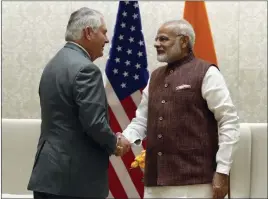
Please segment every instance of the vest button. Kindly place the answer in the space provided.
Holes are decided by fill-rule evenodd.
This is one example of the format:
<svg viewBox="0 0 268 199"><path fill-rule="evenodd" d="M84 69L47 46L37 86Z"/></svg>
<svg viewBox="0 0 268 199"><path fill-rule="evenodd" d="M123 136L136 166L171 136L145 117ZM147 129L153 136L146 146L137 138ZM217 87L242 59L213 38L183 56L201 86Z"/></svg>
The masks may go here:
<svg viewBox="0 0 268 199"><path fill-rule="evenodd" d="M162 135L160 134L158 134L158 138L162 138Z"/></svg>
<svg viewBox="0 0 268 199"><path fill-rule="evenodd" d="M165 86L166 89L168 86L167 82L164 86Z"/></svg>
<svg viewBox="0 0 268 199"><path fill-rule="evenodd" d="M163 104L167 101L164 100L162 100L161 103Z"/></svg>
<svg viewBox="0 0 268 199"><path fill-rule="evenodd" d="M162 152L158 152L158 156L162 156Z"/></svg>
<svg viewBox="0 0 268 199"><path fill-rule="evenodd" d="M163 117L159 117L159 120L162 121L163 119Z"/></svg>

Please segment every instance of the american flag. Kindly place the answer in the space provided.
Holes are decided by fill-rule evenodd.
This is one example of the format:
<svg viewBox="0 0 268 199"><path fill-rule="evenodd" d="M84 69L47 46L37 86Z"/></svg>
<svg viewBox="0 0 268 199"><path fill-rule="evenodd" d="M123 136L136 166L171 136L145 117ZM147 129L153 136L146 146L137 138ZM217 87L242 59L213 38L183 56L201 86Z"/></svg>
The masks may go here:
<svg viewBox="0 0 268 199"><path fill-rule="evenodd" d="M120 1L117 16L116 23L109 56L106 67L106 92L109 104L110 124L112 129L115 133L123 131L127 126L135 115L135 112L141 100L142 91L146 86L148 81L149 75L147 68L147 62L145 45L142 30L139 6L138 1ZM143 172L139 169L130 170L130 166L136 155L138 155L145 146L143 142L143 146L139 147L133 147L124 157L117 157L113 156L110 158L109 179L109 198L143 198L144 186L142 182Z"/></svg>

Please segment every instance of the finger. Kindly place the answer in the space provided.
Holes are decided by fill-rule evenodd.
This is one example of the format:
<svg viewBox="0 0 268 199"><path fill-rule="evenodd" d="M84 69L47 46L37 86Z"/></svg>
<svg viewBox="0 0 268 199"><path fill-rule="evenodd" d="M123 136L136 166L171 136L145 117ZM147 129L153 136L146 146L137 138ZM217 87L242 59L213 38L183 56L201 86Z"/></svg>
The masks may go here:
<svg viewBox="0 0 268 199"><path fill-rule="evenodd" d="M217 199L224 199L225 195L226 196L228 192L228 187L224 186L216 186L218 187L214 187L216 194Z"/></svg>
<svg viewBox="0 0 268 199"><path fill-rule="evenodd" d="M116 136L122 135L120 132L118 132L117 131Z"/></svg>
<svg viewBox="0 0 268 199"><path fill-rule="evenodd" d="M221 188L215 188L215 199L224 199L225 195L224 194L224 190Z"/></svg>
<svg viewBox="0 0 268 199"><path fill-rule="evenodd" d="M122 156L123 154L123 152L121 148L118 152L118 156Z"/></svg>
<svg viewBox="0 0 268 199"><path fill-rule="evenodd" d="M213 199L217 199L216 194L216 192L214 188L213 190Z"/></svg>
<svg viewBox="0 0 268 199"><path fill-rule="evenodd" d="M123 154L127 153L129 151L129 147L127 146L126 145L123 149Z"/></svg>
<svg viewBox="0 0 268 199"><path fill-rule="evenodd" d="M118 148L117 149L115 153L115 156L120 156L120 152Z"/></svg>
<svg viewBox="0 0 268 199"><path fill-rule="evenodd" d="M225 186L221 191L221 198L224 198L228 193L228 186Z"/></svg>
<svg viewBox="0 0 268 199"><path fill-rule="evenodd" d="M213 188L213 199L219 199L219 192L218 194L219 189L214 187Z"/></svg>

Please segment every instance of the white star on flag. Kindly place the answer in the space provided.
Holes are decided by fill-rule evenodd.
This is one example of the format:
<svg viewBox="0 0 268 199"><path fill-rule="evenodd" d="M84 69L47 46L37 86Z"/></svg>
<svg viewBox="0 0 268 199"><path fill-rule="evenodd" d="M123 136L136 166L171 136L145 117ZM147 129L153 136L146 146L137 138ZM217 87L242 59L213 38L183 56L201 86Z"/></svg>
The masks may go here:
<svg viewBox="0 0 268 199"><path fill-rule="evenodd" d="M141 46L145 44L144 43L143 41L139 41L139 45Z"/></svg>
<svg viewBox="0 0 268 199"><path fill-rule="evenodd" d="M124 28L126 27L126 24L125 23L121 23L121 27Z"/></svg>
<svg viewBox="0 0 268 199"><path fill-rule="evenodd" d="M135 19L138 18L138 14L133 14L133 18Z"/></svg>
<svg viewBox="0 0 268 199"><path fill-rule="evenodd" d="M119 35L119 40L123 40L124 35Z"/></svg>
<svg viewBox="0 0 268 199"><path fill-rule="evenodd" d="M125 1L125 4L128 5L129 3L129 1Z"/></svg>
<svg viewBox="0 0 268 199"><path fill-rule="evenodd" d="M125 63L127 66L130 65L130 61L128 59Z"/></svg>
<svg viewBox="0 0 268 199"><path fill-rule="evenodd" d="M136 63L138 64L135 65L138 70L140 68L140 64Z"/></svg>
<svg viewBox="0 0 268 199"><path fill-rule="evenodd" d="M137 8L139 7L137 2L136 4L135 2L134 7Z"/></svg>
<svg viewBox="0 0 268 199"><path fill-rule="evenodd" d="M136 74L133 76L135 80L138 80L139 79L139 75Z"/></svg>
<svg viewBox="0 0 268 199"><path fill-rule="evenodd" d="M126 88L126 83L122 83L121 86L122 88Z"/></svg>
<svg viewBox="0 0 268 199"><path fill-rule="evenodd" d="M127 12L123 12L122 14L125 18L127 16Z"/></svg>
<svg viewBox="0 0 268 199"><path fill-rule="evenodd" d="M114 74L118 74L118 69L114 68L113 72Z"/></svg>
<svg viewBox="0 0 268 199"><path fill-rule="evenodd" d="M134 38L132 37L129 38L130 43L134 42Z"/></svg>
<svg viewBox="0 0 268 199"><path fill-rule="evenodd" d="M122 51L122 47L120 46L118 46L117 49L118 51Z"/></svg>
<svg viewBox="0 0 268 199"><path fill-rule="evenodd" d="M140 57L143 56L143 53L139 51L137 55Z"/></svg>
<svg viewBox="0 0 268 199"><path fill-rule="evenodd" d="M115 60L117 64L118 63L120 62L120 58L116 58Z"/></svg>
<svg viewBox="0 0 268 199"><path fill-rule="evenodd" d="M127 52L128 56L130 54L132 54L132 50L130 49L128 49Z"/></svg>
<svg viewBox="0 0 268 199"><path fill-rule="evenodd" d="M135 26L131 26L130 30L131 28L131 31L133 31L135 30Z"/></svg>
<svg viewBox="0 0 268 199"><path fill-rule="evenodd" d="M126 77L128 76L128 72L125 71L123 74L125 78Z"/></svg>

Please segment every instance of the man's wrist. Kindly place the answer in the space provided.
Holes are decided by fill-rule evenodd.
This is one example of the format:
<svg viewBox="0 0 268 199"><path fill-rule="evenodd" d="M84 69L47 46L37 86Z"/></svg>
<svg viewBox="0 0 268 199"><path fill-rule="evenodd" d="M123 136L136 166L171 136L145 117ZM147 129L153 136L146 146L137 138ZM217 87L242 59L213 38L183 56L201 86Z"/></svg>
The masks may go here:
<svg viewBox="0 0 268 199"><path fill-rule="evenodd" d="M125 131L122 133L122 137L123 136L131 143L129 144L134 144L138 146L140 146L142 142L137 135L138 134L134 131Z"/></svg>
<svg viewBox="0 0 268 199"><path fill-rule="evenodd" d="M230 167L219 163L218 162L216 172L220 174L222 174L229 175L230 169Z"/></svg>

